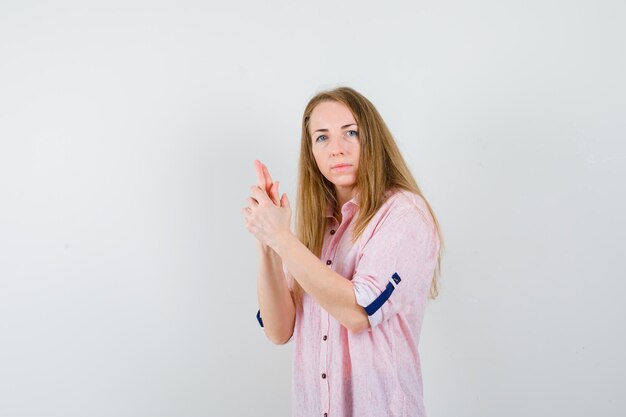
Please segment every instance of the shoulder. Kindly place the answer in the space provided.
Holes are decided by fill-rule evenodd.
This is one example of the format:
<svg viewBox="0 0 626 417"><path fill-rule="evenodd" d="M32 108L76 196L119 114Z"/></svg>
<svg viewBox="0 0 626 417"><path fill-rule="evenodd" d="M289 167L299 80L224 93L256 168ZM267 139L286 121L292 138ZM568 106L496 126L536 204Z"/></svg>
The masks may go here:
<svg viewBox="0 0 626 417"><path fill-rule="evenodd" d="M364 230L359 241L359 250L363 252L367 246L370 251L387 251L391 248L415 248L427 245L438 248L438 229L426 201L421 195L408 191L402 190L396 192L388 193L386 199Z"/></svg>
<svg viewBox="0 0 626 417"><path fill-rule="evenodd" d="M428 205L425 200L421 195L405 190L400 190L396 191L390 191L385 201L379 210L376 217L382 220L395 222L396 220L403 219L410 222L411 220L423 222L427 225L434 225L434 220L430 212Z"/></svg>
<svg viewBox="0 0 626 417"><path fill-rule="evenodd" d="M417 234L421 235L428 234L432 234L436 229L434 221L427 204L423 197L415 193L404 190L386 192L384 202L369 222L364 230L360 240L363 245L376 236L394 235Z"/></svg>

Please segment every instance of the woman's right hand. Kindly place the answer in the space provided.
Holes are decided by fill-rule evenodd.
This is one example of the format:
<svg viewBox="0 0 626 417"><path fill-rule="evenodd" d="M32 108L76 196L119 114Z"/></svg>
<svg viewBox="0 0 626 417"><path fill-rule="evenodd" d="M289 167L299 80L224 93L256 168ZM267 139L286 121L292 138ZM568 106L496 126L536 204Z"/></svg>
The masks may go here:
<svg viewBox="0 0 626 417"><path fill-rule="evenodd" d="M262 162L258 160L254 160L254 165L257 178L257 185L262 189L263 189L274 203L276 205L280 206L280 198L278 192L278 182L273 182L268 170L266 166Z"/></svg>

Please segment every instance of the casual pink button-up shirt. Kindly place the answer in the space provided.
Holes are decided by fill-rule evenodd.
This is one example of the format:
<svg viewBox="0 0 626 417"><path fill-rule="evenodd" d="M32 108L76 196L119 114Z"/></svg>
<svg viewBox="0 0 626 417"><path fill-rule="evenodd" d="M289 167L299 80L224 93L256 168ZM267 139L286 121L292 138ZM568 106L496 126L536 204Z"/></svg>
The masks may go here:
<svg viewBox="0 0 626 417"><path fill-rule="evenodd" d="M294 332L290 341L294 343L292 392L293 400L293 417L345 417L426 416L423 401L423 390L418 349L420 333L440 244L433 220L423 198L410 192L400 191L390 196L372 219L357 242L352 246L351 237L358 210L358 196L343 205L341 225L333 216L329 207L326 214L327 224L321 260L338 273L353 283L357 304L369 308L370 329L357 334L350 332L307 294L303 294L302 310L297 309ZM291 286L293 278L284 267L286 277ZM381 305L375 312L371 311L381 301Z"/></svg>

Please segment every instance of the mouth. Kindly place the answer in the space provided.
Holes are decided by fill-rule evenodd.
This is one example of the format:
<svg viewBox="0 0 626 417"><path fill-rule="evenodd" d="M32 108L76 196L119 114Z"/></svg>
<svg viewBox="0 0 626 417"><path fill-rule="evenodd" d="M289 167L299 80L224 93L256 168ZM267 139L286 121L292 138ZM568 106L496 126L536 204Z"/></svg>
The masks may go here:
<svg viewBox="0 0 626 417"><path fill-rule="evenodd" d="M338 169L345 168L351 166L351 164L347 164L343 163L341 164L337 164L332 166L331 169Z"/></svg>

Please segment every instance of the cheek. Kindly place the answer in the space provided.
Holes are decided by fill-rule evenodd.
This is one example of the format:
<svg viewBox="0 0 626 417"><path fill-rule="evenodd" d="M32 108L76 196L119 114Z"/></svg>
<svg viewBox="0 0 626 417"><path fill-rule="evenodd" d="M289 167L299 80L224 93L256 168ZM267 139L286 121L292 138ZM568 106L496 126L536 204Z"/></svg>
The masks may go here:
<svg viewBox="0 0 626 417"><path fill-rule="evenodd" d="M313 153L314 159L316 163L318 168L323 172L323 166L321 163L321 161L319 155L314 151Z"/></svg>
<svg viewBox="0 0 626 417"><path fill-rule="evenodd" d="M352 150L354 157L355 164L356 162L357 164L360 158L361 149L360 148L360 144L358 143L356 143Z"/></svg>

